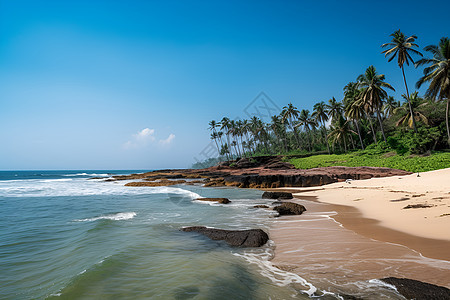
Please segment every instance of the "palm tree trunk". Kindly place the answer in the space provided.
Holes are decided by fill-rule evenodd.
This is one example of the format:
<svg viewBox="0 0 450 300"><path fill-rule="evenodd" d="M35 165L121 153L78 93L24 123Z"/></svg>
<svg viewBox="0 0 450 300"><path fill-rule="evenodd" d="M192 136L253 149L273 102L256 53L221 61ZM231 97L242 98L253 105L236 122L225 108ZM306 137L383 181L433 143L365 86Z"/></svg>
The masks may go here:
<svg viewBox="0 0 450 300"><path fill-rule="evenodd" d="M373 136L374 141L377 145L377 140L373 125L373 124L370 117L367 112L365 112L366 116L369 121L369 122Z"/></svg>
<svg viewBox="0 0 450 300"><path fill-rule="evenodd" d="M229 148L230 156L230 160L234 159L233 158L233 155L232 146L230 142L230 137L228 132L227 134L227 140Z"/></svg>
<svg viewBox="0 0 450 300"><path fill-rule="evenodd" d="M240 150L237 141L234 146L237 157L241 158Z"/></svg>
<svg viewBox="0 0 450 300"><path fill-rule="evenodd" d="M307 128L308 133L307 131L308 138L309 142L308 140L309 148L310 152L312 152L312 137L311 132L309 128Z"/></svg>
<svg viewBox="0 0 450 300"><path fill-rule="evenodd" d="M347 153L347 149L346 138L344 134L343 138L344 146L344 152Z"/></svg>
<svg viewBox="0 0 450 300"><path fill-rule="evenodd" d="M220 156L220 150L218 145L217 140L218 139L214 138L214 141L218 150L219 158Z"/></svg>
<svg viewBox="0 0 450 300"><path fill-rule="evenodd" d="M359 125L358 126L358 121L356 120L354 120L357 130L359 138L361 145L362 150L364 150L364 147L362 139L360 132Z"/></svg>
<svg viewBox="0 0 450 300"><path fill-rule="evenodd" d="M450 146L450 135L449 118L449 113L450 97L448 100L447 98L446 113L446 125L448 137L448 142Z"/></svg>
<svg viewBox="0 0 450 300"><path fill-rule="evenodd" d="M330 150L329 146L327 133L326 131L325 122L323 122L323 128L325 131L325 140L327 148L328 154L330 154Z"/></svg>
<svg viewBox="0 0 450 300"><path fill-rule="evenodd" d="M384 141L386 142L386 139L383 126L381 118L379 109L377 107L377 116L381 129Z"/></svg>
<svg viewBox="0 0 450 300"><path fill-rule="evenodd" d="M404 81L406 89L408 103L409 105L410 115L412 116L415 116L414 115L412 107L410 100L410 98L408 88L404 71L403 64L401 67ZM415 118L413 117L413 126L415 133L417 133L417 129L416 125Z"/></svg>
<svg viewBox="0 0 450 300"><path fill-rule="evenodd" d="M355 149L355 147L356 149L355 144L352 134L350 134L350 139L352 147L352 149Z"/></svg>

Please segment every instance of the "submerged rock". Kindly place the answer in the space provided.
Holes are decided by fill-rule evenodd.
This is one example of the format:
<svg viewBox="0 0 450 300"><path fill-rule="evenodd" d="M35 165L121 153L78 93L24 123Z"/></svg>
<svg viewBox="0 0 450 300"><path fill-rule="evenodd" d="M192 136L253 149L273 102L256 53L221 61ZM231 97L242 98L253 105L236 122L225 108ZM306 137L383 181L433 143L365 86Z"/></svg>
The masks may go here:
<svg viewBox="0 0 450 300"><path fill-rule="evenodd" d="M408 299L425 300L450 300L450 289L443 287L415 280L405 278L388 277L380 280L391 285L395 286L398 292L403 296Z"/></svg>
<svg viewBox="0 0 450 300"><path fill-rule="evenodd" d="M225 198L198 198L194 200L203 201L208 201L217 202L223 204L227 204L231 202L229 199Z"/></svg>
<svg viewBox="0 0 450 300"><path fill-rule="evenodd" d="M291 199L293 198L292 193L286 192L267 192L267 191L263 193L262 198L265 199Z"/></svg>
<svg viewBox="0 0 450 300"><path fill-rule="evenodd" d="M260 229L240 230L225 230L221 229L209 228L202 226L195 226L191 227L180 228L182 231L189 232L196 232L204 235L208 237L213 240L223 240L228 244L232 246L239 247L258 247L262 246L267 242L269 238L266 232Z"/></svg>
<svg viewBox="0 0 450 300"><path fill-rule="evenodd" d="M265 208L266 209L270 207L266 205L256 205L252 207L255 208Z"/></svg>
<svg viewBox="0 0 450 300"><path fill-rule="evenodd" d="M301 215L306 209L304 206L296 203L288 202L283 202L281 205L274 207L274 210L278 212L280 216L281 215Z"/></svg>

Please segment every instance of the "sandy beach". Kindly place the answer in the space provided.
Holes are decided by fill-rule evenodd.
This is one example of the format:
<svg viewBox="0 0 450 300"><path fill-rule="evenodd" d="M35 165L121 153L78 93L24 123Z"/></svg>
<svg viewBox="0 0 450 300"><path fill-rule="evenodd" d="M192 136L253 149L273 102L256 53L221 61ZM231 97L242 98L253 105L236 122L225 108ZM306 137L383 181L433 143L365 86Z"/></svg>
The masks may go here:
<svg viewBox="0 0 450 300"><path fill-rule="evenodd" d="M270 235L276 245L275 256L272 263L280 268L300 274L308 273L311 279L323 281L324 286L330 284L337 285L353 282L356 291L361 284L367 284L368 280L390 276L405 277L450 287L450 168L425 173L391 177L335 183L315 188L282 188L293 192L297 199L292 200L306 206L308 211L300 216L283 217L275 222Z"/></svg>

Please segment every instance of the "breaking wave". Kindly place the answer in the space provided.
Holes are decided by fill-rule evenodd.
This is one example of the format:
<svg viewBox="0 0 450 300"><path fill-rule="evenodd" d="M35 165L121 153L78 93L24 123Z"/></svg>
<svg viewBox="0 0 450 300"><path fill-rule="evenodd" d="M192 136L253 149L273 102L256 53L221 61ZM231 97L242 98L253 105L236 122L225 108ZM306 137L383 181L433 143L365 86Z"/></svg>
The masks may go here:
<svg viewBox="0 0 450 300"><path fill-rule="evenodd" d="M128 220L134 218L137 214L134 212L120 212L122 213L109 214L91 218L81 219L77 219L73 221L78 222L90 222L100 220L115 220L113 221Z"/></svg>

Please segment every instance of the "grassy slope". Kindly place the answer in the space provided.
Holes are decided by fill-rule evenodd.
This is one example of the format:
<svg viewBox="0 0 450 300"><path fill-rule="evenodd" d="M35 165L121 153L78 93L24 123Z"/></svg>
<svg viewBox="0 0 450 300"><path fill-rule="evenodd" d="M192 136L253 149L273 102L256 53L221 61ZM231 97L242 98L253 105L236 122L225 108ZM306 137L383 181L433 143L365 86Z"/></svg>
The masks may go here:
<svg viewBox="0 0 450 300"><path fill-rule="evenodd" d="M354 167L361 166L382 167L386 167L414 172L422 172L446 168L450 168L450 153L435 153L429 156L421 156L399 155L394 152L390 152L381 154L368 151L359 151L348 154L344 154L338 155L334 154L330 155L317 155L304 158L293 158L287 160L297 168L302 169L308 169L317 167L338 166L345 166Z"/></svg>

